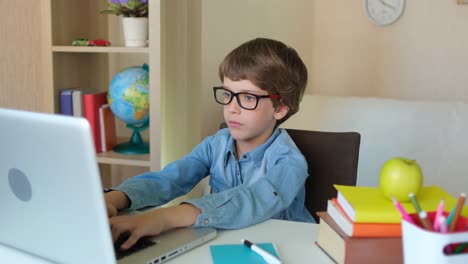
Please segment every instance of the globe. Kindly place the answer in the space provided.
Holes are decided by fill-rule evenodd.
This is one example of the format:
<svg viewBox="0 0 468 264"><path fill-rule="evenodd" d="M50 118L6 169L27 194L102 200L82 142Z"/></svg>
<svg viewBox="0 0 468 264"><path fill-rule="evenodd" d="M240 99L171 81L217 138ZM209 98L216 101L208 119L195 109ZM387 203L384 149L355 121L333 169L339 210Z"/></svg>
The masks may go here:
<svg viewBox="0 0 468 264"><path fill-rule="evenodd" d="M126 126L134 131L129 141L116 145L113 150L120 153L129 154L140 154L149 153L149 144L142 140L140 132L148 127L149 123L149 73L148 64L141 66L135 66L126 68L115 75L110 82L108 96L108 100L110 108L116 117L128 125Z"/></svg>

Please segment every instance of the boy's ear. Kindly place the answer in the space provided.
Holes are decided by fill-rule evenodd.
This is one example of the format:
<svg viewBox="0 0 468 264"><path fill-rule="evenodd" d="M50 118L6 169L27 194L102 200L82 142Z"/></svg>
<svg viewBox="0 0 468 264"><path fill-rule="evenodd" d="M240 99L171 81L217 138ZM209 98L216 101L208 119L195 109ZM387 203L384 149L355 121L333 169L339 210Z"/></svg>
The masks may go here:
<svg viewBox="0 0 468 264"><path fill-rule="evenodd" d="M280 120L285 116L286 116L289 111L289 107L283 104L280 104L275 110L274 116L276 120Z"/></svg>

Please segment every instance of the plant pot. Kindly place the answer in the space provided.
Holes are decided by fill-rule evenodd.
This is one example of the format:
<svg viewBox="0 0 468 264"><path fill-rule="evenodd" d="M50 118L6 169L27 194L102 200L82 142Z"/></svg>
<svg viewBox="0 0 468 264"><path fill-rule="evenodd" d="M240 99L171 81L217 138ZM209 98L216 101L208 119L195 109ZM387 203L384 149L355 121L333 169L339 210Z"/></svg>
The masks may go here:
<svg viewBox="0 0 468 264"><path fill-rule="evenodd" d="M125 46L130 47L143 47L147 46L148 32L148 17L123 17L122 20L123 29L125 44Z"/></svg>

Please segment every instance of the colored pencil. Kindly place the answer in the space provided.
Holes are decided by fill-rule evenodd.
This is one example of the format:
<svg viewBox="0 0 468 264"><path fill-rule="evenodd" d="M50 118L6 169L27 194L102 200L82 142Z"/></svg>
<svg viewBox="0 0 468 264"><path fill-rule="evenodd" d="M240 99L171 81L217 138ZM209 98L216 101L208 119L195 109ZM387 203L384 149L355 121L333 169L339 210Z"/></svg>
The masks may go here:
<svg viewBox="0 0 468 264"><path fill-rule="evenodd" d="M440 202L435 215L434 220L433 230L435 231L439 231L439 219L442 214L443 214L444 208L444 202L443 198Z"/></svg>
<svg viewBox="0 0 468 264"><path fill-rule="evenodd" d="M439 224L439 229L441 233L447 233L447 228L446 217L443 215L441 215L438 220Z"/></svg>
<svg viewBox="0 0 468 264"><path fill-rule="evenodd" d="M432 224L429 218L428 217L427 212L426 212L423 210L419 212L418 215L421 221L422 226L427 230L432 231Z"/></svg>
<svg viewBox="0 0 468 264"><path fill-rule="evenodd" d="M418 201L417 200L415 195L413 194L415 193L411 193L408 195L415 209L418 214L422 211L421 206L420 206Z"/></svg>
<svg viewBox="0 0 468 264"><path fill-rule="evenodd" d="M391 197L393 203L397 209L401 214L403 219L404 219L408 222L414 224L414 222L413 220L404 209L400 203L393 197Z"/></svg>
<svg viewBox="0 0 468 264"><path fill-rule="evenodd" d="M466 194L465 193L461 193L458 200L454 214L453 218L451 219L448 230L451 232L455 231L455 229L458 219L460 215L466 198Z"/></svg>
<svg viewBox="0 0 468 264"><path fill-rule="evenodd" d="M462 243L464 244L461 244L455 249L453 253L455 253L453 254L462 253L465 249L467 247L467 243Z"/></svg>

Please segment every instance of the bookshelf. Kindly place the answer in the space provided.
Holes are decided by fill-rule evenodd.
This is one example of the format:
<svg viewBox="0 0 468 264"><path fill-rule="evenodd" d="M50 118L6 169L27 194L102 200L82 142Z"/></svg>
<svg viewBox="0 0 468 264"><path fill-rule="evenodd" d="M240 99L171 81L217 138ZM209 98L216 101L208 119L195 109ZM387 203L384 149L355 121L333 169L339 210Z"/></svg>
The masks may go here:
<svg viewBox="0 0 468 264"><path fill-rule="evenodd" d="M121 31L120 16L100 14L100 10L106 9L107 0L83 0L79 1L65 0L42 0L42 21L47 27L45 40L43 44L47 49L44 58L49 65L49 85L52 89L48 92L52 98L50 102L50 112L58 113L60 90L67 88L77 88L86 91L106 91L111 78L120 71L131 66L142 65L146 62L150 67L150 82L149 86L151 103L150 112L150 128L142 134L144 139L150 142L150 154L142 155L124 155L111 151L97 154L97 159L100 164L147 167L153 170L157 170L161 168L160 140L160 131L158 127L161 109L157 107L160 103L161 76L157 73L161 67L161 55L160 44L161 30L160 1L149 1L149 47L125 47ZM107 39L113 44L108 47L84 47L70 46L73 40L81 37L91 39ZM117 135L123 138L129 138L130 133L122 122L117 119Z"/></svg>
<svg viewBox="0 0 468 264"><path fill-rule="evenodd" d="M143 155L125 155L113 152L99 153L97 157L102 173L114 174L112 167L120 169L124 166L136 167L136 170L151 170L156 171L166 164L187 154L195 144L201 139L198 122L200 115L186 95L196 93L200 88L200 84L184 85L190 82L190 69L178 65L193 65L198 63L193 58L177 56L178 53L185 54L189 52L190 46L181 43L186 43L189 29L173 19L187 11L190 1L149 0L149 43L147 47L125 47L121 25L121 16L99 14L99 11L105 9L108 0L41 0L42 54L42 63L44 75L43 92L46 99L46 112L59 113L59 91L66 88L78 88L90 91L107 91L109 82L116 73L130 66L139 66L146 62L149 66L150 127L142 133L143 138L150 143L150 153ZM104 47L85 47L71 46L71 42L76 38L99 39L108 39L112 46ZM120 120L116 119L117 137L127 141L131 133ZM188 23L187 19L183 19L183 24Z"/></svg>
<svg viewBox="0 0 468 264"><path fill-rule="evenodd" d="M88 53L149 53L149 48L147 47L91 47L69 46L53 46L52 48L52 52L57 52Z"/></svg>

